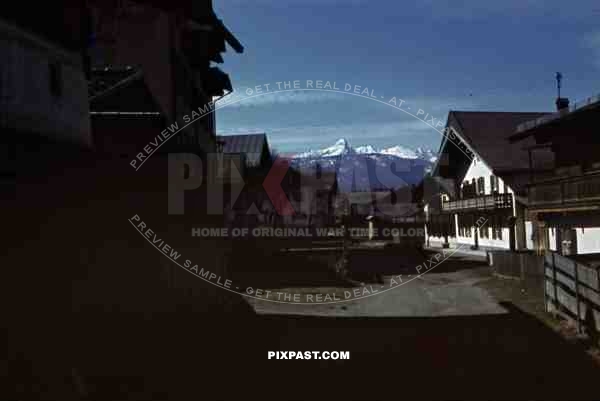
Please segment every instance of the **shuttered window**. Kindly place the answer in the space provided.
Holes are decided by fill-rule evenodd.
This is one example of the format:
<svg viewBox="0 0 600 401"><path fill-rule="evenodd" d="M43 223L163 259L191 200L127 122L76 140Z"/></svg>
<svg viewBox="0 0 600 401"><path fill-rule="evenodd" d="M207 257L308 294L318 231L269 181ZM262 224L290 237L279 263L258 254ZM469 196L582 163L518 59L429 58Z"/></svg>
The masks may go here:
<svg viewBox="0 0 600 401"><path fill-rule="evenodd" d="M499 188L498 187L498 179L496 176L492 175L490 175L490 186L491 192L492 194L496 192L498 192Z"/></svg>
<svg viewBox="0 0 600 401"><path fill-rule="evenodd" d="M485 181L484 177L479 177L477 180L477 194L480 195L484 195L485 193Z"/></svg>

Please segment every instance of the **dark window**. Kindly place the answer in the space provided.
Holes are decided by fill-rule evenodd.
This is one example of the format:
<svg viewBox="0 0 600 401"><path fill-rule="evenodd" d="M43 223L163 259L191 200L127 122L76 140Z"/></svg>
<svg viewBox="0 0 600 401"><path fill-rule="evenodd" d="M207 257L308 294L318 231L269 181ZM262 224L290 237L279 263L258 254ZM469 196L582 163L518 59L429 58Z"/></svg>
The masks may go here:
<svg viewBox="0 0 600 401"><path fill-rule="evenodd" d="M490 186L491 192L492 194L496 192L498 192L498 181L496 176L492 175L490 177Z"/></svg>
<svg viewBox="0 0 600 401"><path fill-rule="evenodd" d="M495 216L492 222L492 237L493 239L502 240L502 218L498 216Z"/></svg>
<svg viewBox="0 0 600 401"><path fill-rule="evenodd" d="M476 182L474 178L471 182L467 181L466 180L463 184L463 194L465 199L471 198L477 195L476 186Z"/></svg>
<svg viewBox="0 0 600 401"><path fill-rule="evenodd" d="M458 218L459 234L460 236L465 237L470 237L471 235L471 228L469 224L468 219L463 216L459 216Z"/></svg>
<svg viewBox="0 0 600 401"><path fill-rule="evenodd" d="M62 94L62 71L60 63L49 63L49 79L50 91L53 96L60 97Z"/></svg>

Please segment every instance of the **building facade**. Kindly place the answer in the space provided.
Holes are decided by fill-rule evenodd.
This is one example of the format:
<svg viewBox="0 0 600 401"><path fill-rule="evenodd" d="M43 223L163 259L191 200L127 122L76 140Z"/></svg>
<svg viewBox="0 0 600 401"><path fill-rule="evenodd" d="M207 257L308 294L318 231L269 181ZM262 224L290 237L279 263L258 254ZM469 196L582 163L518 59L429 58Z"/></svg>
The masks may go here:
<svg viewBox="0 0 600 401"><path fill-rule="evenodd" d="M467 246L474 249L482 248L521 250L530 249L533 245L533 235L532 224L527 215L527 181L531 173L527 151L508 142L508 138L519 124L533 118L538 118L548 113L476 112L460 112L454 111L449 113L445 134L441 144L439 160L434 168L432 178L426 181L427 243L440 243L444 246ZM541 176L549 170L548 160L541 160L536 170Z"/></svg>
<svg viewBox="0 0 600 401"><path fill-rule="evenodd" d="M9 267L2 291L8 299L19 300L2 310L8 330L9 356L1 369L9 375L1 391L3 399L99 399L121 397L112 385L131 386L134 376L154 385L172 373L173 366L184 366L181 356L191 354L174 335L190 329L190 321L215 328L211 333L197 329L202 342L224 341L231 326L255 315L240 297L210 285L163 257L149 240L152 230L163 244L224 278L224 256L227 250L220 241L209 239L199 242L184 230L186 218L194 224L211 224L202 205L194 202L205 198L200 191L185 191L186 210L196 219L169 215L169 153L184 153L197 156L216 151L215 113L208 113L175 135L137 171L129 164L167 129L178 123L180 128L188 116L233 89L226 75L210 63L220 63L226 43L237 52L243 48L213 12L211 1L178 2L65 0L45 4L24 0L4 9L0 18L0 55L0 129L2 133L2 216L11 233L1 264ZM227 321L219 320L225 310L238 316ZM141 226L128 221L135 216L146 221ZM192 357L196 360L208 358L205 351ZM182 174L185 179L190 177L189 165ZM190 175L206 173L204 167ZM164 367L160 373L150 365Z"/></svg>
<svg viewBox="0 0 600 401"><path fill-rule="evenodd" d="M554 161L551 173L546 175L532 174L529 182L528 201L529 205L528 212L529 219L534 222L535 238L535 248L540 254L549 249L565 255L600 253L600 247L600 187L600 143L597 138L598 126L600 119L600 96L594 96L569 107L568 99L557 98L557 112L547 116L529 121L519 125L510 140L518 145L533 139L534 143L527 147L532 165L537 163L544 152L551 152Z"/></svg>
<svg viewBox="0 0 600 401"><path fill-rule="evenodd" d="M1 169L6 174L13 175L18 169L22 173L31 161L26 153L55 143L60 145L53 150L69 152L91 147L92 143L87 96L86 64L83 56L86 49L86 40L90 27L87 23L85 2L68 1L69 7L61 7L62 2L58 2L44 18L31 12L34 4L27 1L17 7L11 7L0 15L0 55L2 62L0 69L0 128L3 132ZM53 19L69 22L63 25L50 23ZM43 155L39 155L38 160L43 159Z"/></svg>

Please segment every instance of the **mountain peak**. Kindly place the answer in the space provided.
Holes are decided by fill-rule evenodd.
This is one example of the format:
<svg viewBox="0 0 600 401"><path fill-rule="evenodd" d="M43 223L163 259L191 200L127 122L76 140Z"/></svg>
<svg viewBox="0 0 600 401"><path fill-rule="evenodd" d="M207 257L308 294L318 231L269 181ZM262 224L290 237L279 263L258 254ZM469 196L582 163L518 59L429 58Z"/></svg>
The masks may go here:
<svg viewBox="0 0 600 401"><path fill-rule="evenodd" d="M323 149L318 153L322 157L329 157L340 156L348 154L353 153L353 150L348 141L344 138L339 138L333 146Z"/></svg>
<svg viewBox="0 0 600 401"><path fill-rule="evenodd" d="M399 188L406 185L419 183L435 161L436 157L435 153L427 148L418 148L414 150L401 146L395 146L384 149L378 149L370 145L364 145L353 149L345 138L340 138L331 146L318 150L313 150L295 155L292 159L292 165L298 169L311 168L318 164L328 171L336 171L341 192L360 191L377 191L383 188ZM409 168L394 171L392 167L396 163Z"/></svg>
<svg viewBox="0 0 600 401"><path fill-rule="evenodd" d="M331 146L318 150L313 150L295 155L294 158L300 159L305 158L329 158L340 157L350 155L370 155L374 157L378 155L412 160L421 159L426 160L430 162L434 162L436 158L435 152L430 149L418 147L414 150L406 147L396 145L388 148L378 149L370 145L363 145L353 149L349 142L346 138L340 138Z"/></svg>

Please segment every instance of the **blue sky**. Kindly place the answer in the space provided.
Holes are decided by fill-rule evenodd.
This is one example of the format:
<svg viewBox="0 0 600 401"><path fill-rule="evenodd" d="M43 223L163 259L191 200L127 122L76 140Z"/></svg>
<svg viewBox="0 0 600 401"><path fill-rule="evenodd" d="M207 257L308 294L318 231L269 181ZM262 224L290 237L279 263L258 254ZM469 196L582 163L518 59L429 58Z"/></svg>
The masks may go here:
<svg viewBox="0 0 600 401"><path fill-rule="evenodd" d="M575 101L600 93L600 1L510 0L501 1L473 0L450 2L438 0L401 1L353 0L213 0L215 11L246 48L244 54L235 54L230 48L225 55L225 63L220 67L230 75L238 101L217 111L218 133L266 132L273 148L281 152L298 152L331 145L339 138L347 138L353 146L370 144L376 147L401 146L438 148L441 137L433 128L412 116L420 109L444 123L449 110L553 111L556 94L555 71L563 73L563 95ZM336 82L340 91L305 90L307 80ZM379 101L343 93L345 83L360 86L359 92L367 87ZM277 92L276 82L300 81L300 89ZM404 112L385 104L393 97L404 100ZM260 96L247 97L249 87L254 91L257 85L264 89Z"/></svg>

